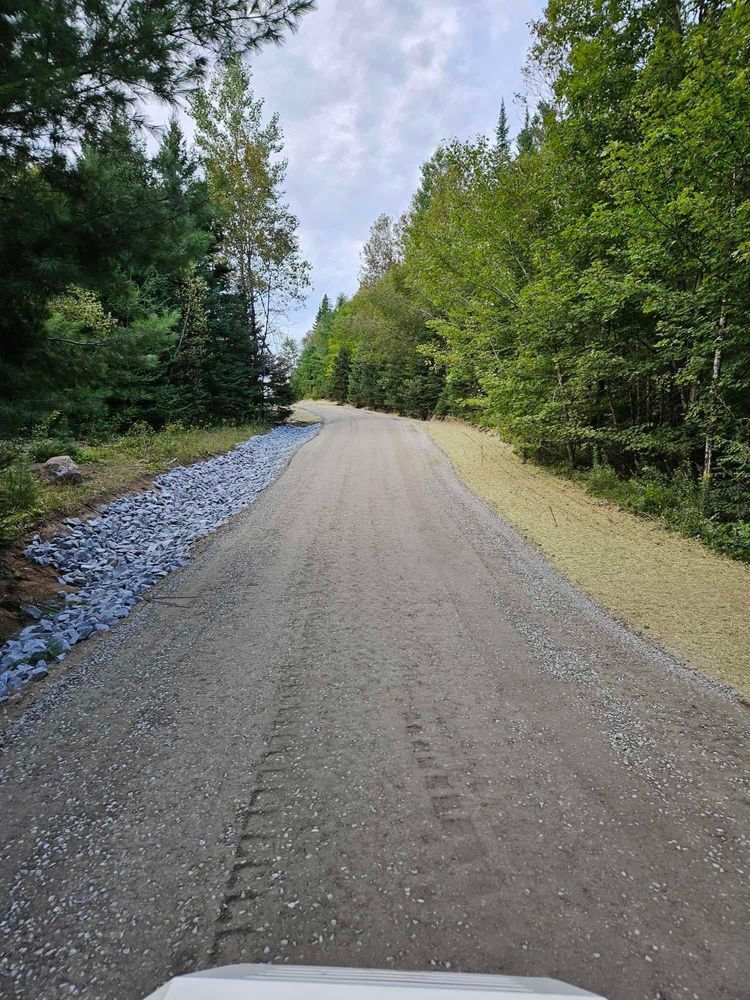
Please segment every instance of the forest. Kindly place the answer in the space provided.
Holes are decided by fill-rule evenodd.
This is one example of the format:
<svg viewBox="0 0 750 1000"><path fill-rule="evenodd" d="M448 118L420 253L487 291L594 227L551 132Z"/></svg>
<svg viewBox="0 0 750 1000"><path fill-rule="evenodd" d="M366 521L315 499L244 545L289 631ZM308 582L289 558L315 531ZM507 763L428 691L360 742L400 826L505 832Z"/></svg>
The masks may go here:
<svg viewBox="0 0 750 1000"><path fill-rule="evenodd" d="M1 438L10 439L43 429L52 435L100 439L142 422L150 426L245 420L273 412L288 401L289 357L271 349L280 316L304 294L310 268L298 253L297 221L283 201L283 139L277 116L266 115L240 57L294 28L310 2L247 4L231 1L212 5L208 21L202 4L186 2L164 5L77 3L23 5L15 18L2 19L0 111L0 322ZM188 146L176 117L157 129L145 117L144 98L174 100L181 94L193 120L196 148ZM206 55L212 49L223 57L209 74ZM40 63L40 38L52 54Z"/></svg>
<svg viewBox="0 0 750 1000"><path fill-rule="evenodd" d="M282 344L282 319L305 296L310 270L299 249L296 219L283 198L286 165L280 123L254 94L246 56L296 30L314 0L235 0L208 4L187 0L166 4L65 2L13 5L12 16L0 15L0 427L0 543L9 541L39 508L39 489L26 467L63 453L92 462L100 446L127 434L143 437L141 452L170 446L176 458L190 428L217 427L216 442L234 439L220 428L281 419L288 413L294 344ZM188 112L195 141L187 143L177 112ZM163 127L153 124L154 112L172 106L171 118Z"/></svg>
<svg viewBox="0 0 750 1000"><path fill-rule="evenodd" d="M378 217L363 250L359 289L349 300L323 301L294 373L295 393L418 417L453 416L496 430L524 456L582 480L592 492L671 526L739 559L750 557L750 4L715 0L551 0L533 30L523 128L511 136L504 102L493 135L442 143L422 168L421 182L402 218Z"/></svg>

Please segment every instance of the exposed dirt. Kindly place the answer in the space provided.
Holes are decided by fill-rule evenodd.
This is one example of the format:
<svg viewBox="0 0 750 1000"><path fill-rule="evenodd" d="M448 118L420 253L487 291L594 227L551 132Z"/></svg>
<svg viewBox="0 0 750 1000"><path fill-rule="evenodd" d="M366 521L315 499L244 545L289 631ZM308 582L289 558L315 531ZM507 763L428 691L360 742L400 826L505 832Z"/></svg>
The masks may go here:
<svg viewBox="0 0 750 1000"><path fill-rule="evenodd" d="M70 656L68 675L6 732L0 883L12 902L0 931L7 957L0 964L1 995L49 1000L70 996L135 1000L177 971L240 960L553 975L618 1000L740 1000L746 996L747 793L743 772L749 713L725 692L631 634L555 573L537 551L465 489L419 423L320 404L305 405L327 417L323 431L299 451L280 480L109 637Z"/></svg>
<svg viewBox="0 0 750 1000"><path fill-rule="evenodd" d="M51 608L60 605L59 591L73 592L77 589L60 584L57 579L57 572L51 567L41 567L24 558L23 550L32 534L38 534L45 539L65 530L64 519L70 517L86 518L95 516L100 505L122 496L150 489L157 474L141 475L117 489L103 491L62 514L40 518L28 535L3 554L0 563L0 645L32 621L21 609L22 605L29 604L44 608ZM82 465L81 469L84 479L89 478L94 467Z"/></svg>
<svg viewBox="0 0 750 1000"><path fill-rule="evenodd" d="M75 588L58 583L57 572L50 567L42 567L27 561L19 548L4 554L0 574L0 644L33 620L21 610L23 605L34 605L43 609L58 607L61 603L59 591L73 592Z"/></svg>

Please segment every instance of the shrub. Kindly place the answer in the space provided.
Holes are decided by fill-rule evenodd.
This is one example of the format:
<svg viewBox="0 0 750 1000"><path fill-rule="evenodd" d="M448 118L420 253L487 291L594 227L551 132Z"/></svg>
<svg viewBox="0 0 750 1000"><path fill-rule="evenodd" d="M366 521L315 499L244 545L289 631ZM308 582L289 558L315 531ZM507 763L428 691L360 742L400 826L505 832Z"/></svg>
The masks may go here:
<svg viewBox="0 0 750 1000"><path fill-rule="evenodd" d="M31 462L46 462L50 457L61 455L68 455L75 460L80 460L81 450L77 443L69 439L59 438L48 438L30 441L26 447L26 451Z"/></svg>
<svg viewBox="0 0 750 1000"><path fill-rule="evenodd" d="M41 488L38 480L31 472L17 465L11 465L0 473L0 547L5 547L13 542L41 511Z"/></svg>
<svg viewBox="0 0 750 1000"><path fill-rule="evenodd" d="M626 479L620 478L610 465L599 464L580 476L591 495L613 501L633 513L660 519L669 528L689 537L695 538L712 548L741 561L750 562L750 522L740 514L740 504L730 496L729 490L716 485L706 504L700 486L683 470L669 476L651 467L643 467L639 474Z"/></svg>

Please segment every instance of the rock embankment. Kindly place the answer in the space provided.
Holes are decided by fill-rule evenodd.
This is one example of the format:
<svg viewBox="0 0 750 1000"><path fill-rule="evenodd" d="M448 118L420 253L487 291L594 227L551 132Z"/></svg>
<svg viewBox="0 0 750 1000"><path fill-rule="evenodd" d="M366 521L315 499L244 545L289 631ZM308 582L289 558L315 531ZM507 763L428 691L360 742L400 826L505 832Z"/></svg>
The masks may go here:
<svg viewBox="0 0 750 1000"><path fill-rule="evenodd" d="M294 451L317 432L317 425L306 427L281 426L264 435L254 437L225 454L191 466L177 468L157 478L151 491L127 496L102 506L99 515L89 520L66 519L69 530L45 541L37 536L26 549L26 555L41 565L52 565L59 573L59 583L78 588L75 593L59 592L65 606L51 611L30 606L26 610L36 621L0 648L0 702L6 699L30 681L46 677L53 663L62 660L73 645L97 632L106 631L119 620L126 617L148 589L173 570L185 564L192 544L227 522L231 516L250 504L273 481Z"/></svg>

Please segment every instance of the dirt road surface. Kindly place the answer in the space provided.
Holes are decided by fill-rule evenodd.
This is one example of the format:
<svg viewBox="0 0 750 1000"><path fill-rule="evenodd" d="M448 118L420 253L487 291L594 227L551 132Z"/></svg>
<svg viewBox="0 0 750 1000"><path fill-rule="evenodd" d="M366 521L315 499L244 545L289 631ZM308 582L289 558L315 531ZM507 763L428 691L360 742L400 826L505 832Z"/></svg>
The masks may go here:
<svg viewBox="0 0 750 1000"><path fill-rule="evenodd" d="M747 709L628 633L558 577L535 551L465 489L418 422L312 403L327 423L258 502L202 547L194 560L109 638L79 647L67 662L67 674L23 719L7 727L2 776L0 882L5 910L0 927L0 996L24 998L140 998L171 975L211 964L257 961L552 975L618 1000L739 1000L748 996L747 794L742 767L747 745Z"/></svg>

